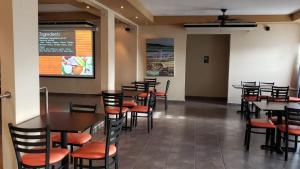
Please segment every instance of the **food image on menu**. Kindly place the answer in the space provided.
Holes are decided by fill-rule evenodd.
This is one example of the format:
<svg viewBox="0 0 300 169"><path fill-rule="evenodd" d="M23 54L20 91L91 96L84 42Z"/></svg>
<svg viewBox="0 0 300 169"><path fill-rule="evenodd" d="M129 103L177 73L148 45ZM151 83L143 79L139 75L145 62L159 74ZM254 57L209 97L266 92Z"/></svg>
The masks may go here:
<svg viewBox="0 0 300 169"><path fill-rule="evenodd" d="M92 57L86 57L68 56L64 56L62 59L62 75L93 75L93 62Z"/></svg>

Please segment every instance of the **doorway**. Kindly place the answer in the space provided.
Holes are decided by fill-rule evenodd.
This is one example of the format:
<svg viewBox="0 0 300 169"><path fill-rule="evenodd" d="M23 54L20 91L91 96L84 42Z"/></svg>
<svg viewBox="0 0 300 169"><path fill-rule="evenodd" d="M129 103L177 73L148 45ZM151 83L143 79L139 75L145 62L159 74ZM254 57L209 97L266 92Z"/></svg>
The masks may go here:
<svg viewBox="0 0 300 169"><path fill-rule="evenodd" d="M197 34L189 34L187 37L187 48L186 71L186 99L216 100L227 101L228 85L229 62L230 42L230 34L209 34L205 35Z"/></svg>

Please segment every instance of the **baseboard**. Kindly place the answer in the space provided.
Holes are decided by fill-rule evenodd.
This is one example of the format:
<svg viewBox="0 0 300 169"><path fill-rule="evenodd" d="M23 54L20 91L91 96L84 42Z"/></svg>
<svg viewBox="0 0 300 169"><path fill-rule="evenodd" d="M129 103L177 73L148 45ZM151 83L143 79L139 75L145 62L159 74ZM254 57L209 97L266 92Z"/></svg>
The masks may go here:
<svg viewBox="0 0 300 169"><path fill-rule="evenodd" d="M48 96L84 96L82 97L87 96L85 97L90 96L101 96L101 94L87 94L73 93L64 93L52 92L47 93L50 95ZM43 95L46 93L42 93L41 91L41 95Z"/></svg>
<svg viewBox="0 0 300 169"><path fill-rule="evenodd" d="M226 102L227 104L227 97L211 97L195 96L185 96L186 101L187 100L192 100L203 101L207 101L222 102Z"/></svg>

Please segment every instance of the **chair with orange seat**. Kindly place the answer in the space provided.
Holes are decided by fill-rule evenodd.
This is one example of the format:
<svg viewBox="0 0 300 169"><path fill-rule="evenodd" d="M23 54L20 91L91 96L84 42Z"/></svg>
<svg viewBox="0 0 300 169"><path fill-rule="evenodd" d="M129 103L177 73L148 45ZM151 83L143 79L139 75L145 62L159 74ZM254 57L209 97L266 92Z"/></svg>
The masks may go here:
<svg viewBox="0 0 300 169"><path fill-rule="evenodd" d="M249 85L251 86L245 85L244 85L242 89L243 96L242 98L242 102L244 107L247 106L249 106L250 103L252 103L252 110L253 108L253 103L254 101L258 101L260 100L259 95L260 88L259 86L255 86ZM243 107L242 110L244 109Z"/></svg>
<svg viewBox="0 0 300 169"><path fill-rule="evenodd" d="M63 160L68 161L69 149L55 148L51 149L50 144L50 134L49 127L47 126L43 128L20 128L15 126L11 123L8 124L17 160L18 169L31 168L41 168L50 169L51 166L54 167L54 165Z"/></svg>
<svg viewBox="0 0 300 169"><path fill-rule="evenodd" d="M147 100L145 105L140 105L136 106L131 109L132 115L131 122L131 126L137 125L137 118L140 117L147 117L147 124L148 134L150 131L150 129L153 129L153 111L155 103L155 93L151 92L149 94L148 92ZM146 114L146 116L139 116L139 114Z"/></svg>
<svg viewBox="0 0 300 169"><path fill-rule="evenodd" d="M73 147L75 146L79 147L88 142L92 139L92 136L94 128L95 127L91 126L90 129L89 133L67 133L67 143L70 147L71 152L73 152ZM96 113L97 105L91 105L73 104L71 101L70 105L69 110L70 108L70 113ZM51 138L54 148L55 146L60 144L61 142L61 135L59 134L54 134Z"/></svg>
<svg viewBox="0 0 300 169"><path fill-rule="evenodd" d="M122 91L124 94L123 107L125 107L129 109L129 113L130 111L130 109L136 106L137 106L137 99L135 94L133 94L137 92L137 90L136 86L128 86L122 85L121 87ZM126 112L125 119L125 127L128 128L128 112ZM130 130L132 130L132 126L129 126ZM132 92L134 93L131 93Z"/></svg>
<svg viewBox="0 0 300 169"><path fill-rule="evenodd" d="M242 87L245 86L256 86L256 81L248 81L244 82L246 81L241 81L241 85ZM244 101L244 94L242 89L241 102L241 108L240 112L242 112L243 114L244 110L244 106L245 108Z"/></svg>
<svg viewBox="0 0 300 169"><path fill-rule="evenodd" d="M104 132L105 134L108 128L108 120L111 119L117 119L121 117L129 111L130 110L126 107L123 107L123 96L124 96L123 92L119 93L120 92L113 93L115 92L109 92L103 91L102 94L104 108L105 114L105 119ZM111 117L112 116L114 117Z"/></svg>
<svg viewBox="0 0 300 169"><path fill-rule="evenodd" d="M119 117L121 118L115 119L108 119L107 124L108 127L106 135L106 140L105 142L99 141L94 141L87 144L77 150L73 153L72 152L72 156L74 159L74 169L77 169L77 167L84 168L102 168L107 169L113 164L115 164L115 168L117 169L119 168L118 157L118 150L120 134L122 130L123 120L123 116ZM95 160L104 160L104 165L102 166L93 166L93 161ZM83 160L87 160L89 161L88 165L83 165ZM78 161L79 159L79 163L78 165Z"/></svg>
<svg viewBox="0 0 300 169"><path fill-rule="evenodd" d="M288 102L289 100L289 86L272 86L271 98L270 96L269 101L278 102Z"/></svg>
<svg viewBox="0 0 300 169"><path fill-rule="evenodd" d="M246 146L246 150L248 151L250 146L250 143L251 133L260 134L265 134L266 136L265 144L268 145L270 137L271 137L271 141L270 146L272 147L274 144L274 138L276 126L274 125L269 117L264 119L257 119L259 118L253 119L251 117L251 112L249 106L249 102L245 102L246 114L246 127L244 145ZM256 131L252 130L254 129L257 130L262 130L260 129L266 130L266 132Z"/></svg>
<svg viewBox="0 0 300 169"><path fill-rule="evenodd" d="M145 82L136 82L138 81L134 82L134 84L137 89L137 91L141 92L137 95L137 101L142 102L144 101L145 103L145 99L148 95L149 89L149 83Z"/></svg>
<svg viewBox="0 0 300 169"><path fill-rule="evenodd" d="M269 99L270 96L271 98L272 87L273 87L275 83L273 82L259 82L260 90L260 100L265 100Z"/></svg>
<svg viewBox="0 0 300 169"><path fill-rule="evenodd" d="M285 161L289 160L288 159L288 151L291 149L293 149L293 151L297 151L298 136L300 136L300 109L285 107L285 111L284 113L285 119L283 124L280 124L276 127L278 127L278 131L279 137L276 137L280 139L278 140L277 140L279 147L281 144L281 133L285 134L284 135L283 139L285 144L285 149L284 147L285 155ZM289 142L292 142L290 141L294 142L294 148L289 148ZM294 140L290 140L290 136L294 136L295 138Z"/></svg>
<svg viewBox="0 0 300 169"><path fill-rule="evenodd" d="M159 91L155 92L156 97L159 98L163 98L164 99L165 107L165 111L168 107L167 101L168 97L167 99L168 95L168 92L170 84L170 80L167 80L166 87L164 92ZM154 108L156 106L155 104ZM156 105L156 102L155 103Z"/></svg>
<svg viewBox="0 0 300 169"><path fill-rule="evenodd" d="M157 78L144 78L144 82L148 82L149 84L149 90L155 92L156 90L156 88Z"/></svg>

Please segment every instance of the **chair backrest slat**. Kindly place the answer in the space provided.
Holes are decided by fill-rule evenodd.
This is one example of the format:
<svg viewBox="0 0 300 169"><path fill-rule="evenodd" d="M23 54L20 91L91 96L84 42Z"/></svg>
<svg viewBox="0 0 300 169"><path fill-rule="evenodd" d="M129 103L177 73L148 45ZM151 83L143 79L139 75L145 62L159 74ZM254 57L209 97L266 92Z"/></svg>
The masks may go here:
<svg viewBox="0 0 300 169"><path fill-rule="evenodd" d="M257 97L258 100L259 96L258 98L259 94L260 88L259 86L252 86L244 85L242 91L243 89L243 97L248 97L250 96Z"/></svg>
<svg viewBox="0 0 300 169"><path fill-rule="evenodd" d="M110 107L119 108L120 113L122 116L123 100L123 96L124 96L123 92L121 93L112 93L104 92L103 90L102 94L104 109L106 111L108 110L106 109Z"/></svg>
<svg viewBox="0 0 300 169"><path fill-rule="evenodd" d="M134 82L135 86L137 88L137 92L138 91L148 92L149 90L149 83L141 82Z"/></svg>
<svg viewBox="0 0 300 169"><path fill-rule="evenodd" d="M70 107L69 108L71 113L96 113L97 108L97 104L91 105L75 104L71 102L70 105Z"/></svg>
<svg viewBox="0 0 300 169"><path fill-rule="evenodd" d="M144 78L144 82L148 82L149 83L149 87L153 89L155 89L156 88L157 78Z"/></svg>

